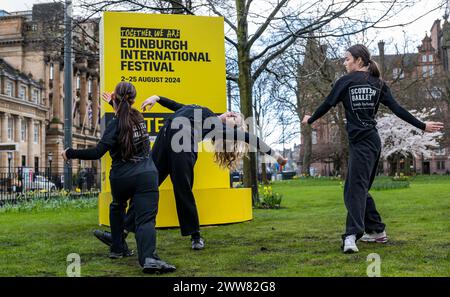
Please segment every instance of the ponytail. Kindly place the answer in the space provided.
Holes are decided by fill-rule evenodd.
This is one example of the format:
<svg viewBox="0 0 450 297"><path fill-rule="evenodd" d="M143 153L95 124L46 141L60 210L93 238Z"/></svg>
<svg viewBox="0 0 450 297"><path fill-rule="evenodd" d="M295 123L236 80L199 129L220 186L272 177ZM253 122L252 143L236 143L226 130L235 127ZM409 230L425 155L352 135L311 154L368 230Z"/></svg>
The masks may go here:
<svg viewBox="0 0 450 297"><path fill-rule="evenodd" d="M133 126L130 119L130 111L131 107L127 100L123 100L118 104L117 114L119 122L119 139L122 143L120 148L123 159L130 159L133 153Z"/></svg>
<svg viewBox="0 0 450 297"><path fill-rule="evenodd" d="M381 77L381 73L379 69L378 63L372 59L370 59L368 64L368 68L369 72L371 75L376 77L382 79Z"/></svg>
<svg viewBox="0 0 450 297"><path fill-rule="evenodd" d="M136 92L135 88L132 84L125 82L121 82L115 87L114 97L117 108L116 112L119 122L119 142L121 143L120 150L123 159L128 160L132 158L135 152L135 149L133 141L134 131L134 127L140 127L140 122L144 121L140 112L131 107L136 96Z"/></svg>

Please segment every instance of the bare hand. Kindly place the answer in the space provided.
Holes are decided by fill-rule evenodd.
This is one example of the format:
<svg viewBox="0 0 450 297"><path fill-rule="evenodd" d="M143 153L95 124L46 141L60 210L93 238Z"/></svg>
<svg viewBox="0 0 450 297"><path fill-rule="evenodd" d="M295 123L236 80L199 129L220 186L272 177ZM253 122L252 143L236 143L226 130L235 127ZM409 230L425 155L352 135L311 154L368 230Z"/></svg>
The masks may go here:
<svg viewBox="0 0 450 297"><path fill-rule="evenodd" d="M111 104L110 102L111 102L112 97L112 93L107 92L103 92L102 94L102 98L106 103Z"/></svg>
<svg viewBox="0 0 450 297"><path fill-rule="evenodd" d="M436 132L443 128L444 126L442 122L435 122L429 121L431 122L425 122L426 125L425 132Z"/></svg>
<svg viewBox="0 0 450 297"><path fill-rule="evenodd" d="M220 115L219 116L219 117L223 123L226 123L227 119L232 118L236 118L237 116L237 114L235 112L229 111L224 113Z"/></svg>
<svg viewBox="0 0 450 297"><path fill-rule="evenodd" d="M277 157L277 160L278 164L283 166L287 163L288 159L283 157L284 156L280 155Z"/></svg>
<svg viewBox="0 0 450 297"><path fill-rule="evenodd" d="M305 115L301 123L304 124L308 124L309 117L310 118L312 117L309 115Z"/></svg>
<svg viewBox="0 0 450 297"><path fill-rule="evenodd" d="M147 111L147 109L149 110L154 106L156 102L160 100L159 96L155 95L152 95L152 96L148 98L141 104L141 108L143 111Z"/></svg>
<svg viewBox="0 0 450 297"><path fill-rule="evenodd" d="M66 153L66 151L70 148L65 149L65 150L61 152L61 155L66 163L68 160Z"/></svg>

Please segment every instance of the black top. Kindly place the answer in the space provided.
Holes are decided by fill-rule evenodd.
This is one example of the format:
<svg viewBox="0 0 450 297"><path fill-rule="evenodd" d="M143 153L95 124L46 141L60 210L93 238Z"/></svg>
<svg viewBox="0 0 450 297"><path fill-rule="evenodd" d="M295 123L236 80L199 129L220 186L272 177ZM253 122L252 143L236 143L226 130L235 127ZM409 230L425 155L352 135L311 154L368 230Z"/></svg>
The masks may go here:
<svg viewBox="0 0 450 297"><path fill-rule="evenodd" d="M174 101L165 97L160 96L159 104L175 112L168 118L167 125L176 118L184 117L190 120L193 131L199 137L193 136L196 144L204 139L215 139L219 138L233 140L240 140L245 142L256 148L261 152L275 157L276 151L272 150L267 144L256 136L243 131L237 128L233 128L221 122L217 115L207 108L199 105L185 105Z"/></svg>
<svg viewBox="0 0 450 297"><path fill-rule="evenodd" d="M330 93L325 100L317 109L308 121L308 124L311 124L325 114L330 108L336 106L340 101L344 105L347 122L346 126L349 137L349 141L354 143L368 136L370 133L377 132L376 125L375 116L378 110L380 102L391 110L395 115L414 126L425 131L426 124L416 118L398 104L393 97L389 88L383 81L378 78L371 75L367 72L357 71L346 75L340 78L335 84Z"/></svg>
<svg viewBox="0 0 450 297"><path fill-rule="evenodd" d="M124 160L121 154L120 149L121 143L118 139L119 135L119 120L115 115L107 126L100 141L98 142L97 146L93 148L77 150L71 148L67 150L66 154L67 158L71 159L74 158L88 160L95 160L101 158L109 150L112 160L112 166L110 174L110 178L127 177L150 171L157 171L150 156L150 148L149 137L146 128L145 123L141 122L139 126L134 126L134 133L133 137L134 153L132 157L128 160Z"/></svg>

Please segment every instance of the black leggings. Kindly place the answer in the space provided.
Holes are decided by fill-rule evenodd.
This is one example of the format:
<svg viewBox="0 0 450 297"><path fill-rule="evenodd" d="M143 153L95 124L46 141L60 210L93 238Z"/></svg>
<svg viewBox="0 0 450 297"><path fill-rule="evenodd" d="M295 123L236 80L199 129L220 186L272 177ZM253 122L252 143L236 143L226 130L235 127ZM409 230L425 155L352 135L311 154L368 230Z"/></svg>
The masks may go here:
<svg viewBox="0 0 450 297"><path fill-rule="evenodd" d="M157 214L158 208L159 193L158 188L158 176L156 171L146 172L134 176L121 178L110 178L111 189L113 200L110 205L110 222L112 237L112 242L111 251L116 252L123 252L123 235L125 215L125 211L127 204L127 200L131 198L131 202L133 205L135 215L133 218L135 226L135 235L138 251L139 262L141 266L145 263L145 258L158 258L156 254L156 242L155 219Z"/></svg>

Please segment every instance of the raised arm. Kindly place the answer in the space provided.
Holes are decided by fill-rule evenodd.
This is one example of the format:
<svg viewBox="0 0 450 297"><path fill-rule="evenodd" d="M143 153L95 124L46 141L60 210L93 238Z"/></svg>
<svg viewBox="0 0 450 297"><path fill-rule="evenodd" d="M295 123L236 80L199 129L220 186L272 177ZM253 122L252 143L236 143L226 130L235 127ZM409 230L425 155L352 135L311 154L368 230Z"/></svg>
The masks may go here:
<svg viewBox="0 0 450 297"><path fill-rule="evenodd" d="M184 106L184 104L179 103L168 98L156 95L152 95L152 96L148 98L141 104L141 108L143 111L150 110L155 104L157 102L162 106L167 108L173 111L176 111Z"/></svg>
<svg viewBox="0 0 450 297"><path fill-rule="evenodd" d="M424 130L426 129L426 124L415 117L405 109L401 106L398 103L393 97L391 92L389 88L386 84L384 84L381 91L382 92L380 102L384 104L386 106L397 116L403 120L414 126L419 129Z"/></svg>
<svg viewBox="0 0 450 297"><path fill-rule="evenodd" d="M82 149L78 149L68 148L61 153L61 154L65 160L72 159L95 160L100 158L117 143L117 137L116 133L117 129L117 120L115 117L108 125L101 139L94 148Z"/></svg>
<svg viewBox="0 0 450 297"><path fill-rule="evenodd" d="M341 95L347 86L346 80L347 81L346 77L338 79L329 94L321 105L315 111L312 116L306 115L305 116L302 121L303 124L313 124L313 122L317 120L328 112L331 108L335 106L342 100Z"/></svg>
<svg viewBox="0 0 450 297"><path fill-rule="evenodd" d="M316 109L312 116L304 116L309 118L306 119L307 124L311 124L310 125L315 121L320 118L328 112L333 106L326 100Z"/></svg>

